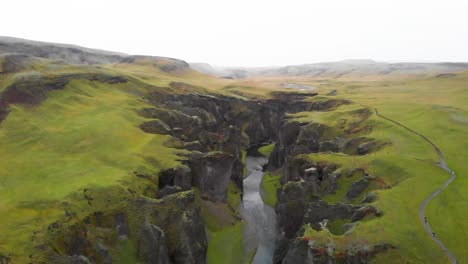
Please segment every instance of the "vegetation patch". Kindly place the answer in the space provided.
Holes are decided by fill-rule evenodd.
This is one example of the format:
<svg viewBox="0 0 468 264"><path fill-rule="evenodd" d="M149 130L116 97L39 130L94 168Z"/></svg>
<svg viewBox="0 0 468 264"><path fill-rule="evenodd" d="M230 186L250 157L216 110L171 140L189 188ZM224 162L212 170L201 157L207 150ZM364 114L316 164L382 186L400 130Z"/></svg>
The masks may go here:
<svg viewBox="0 0 468 264"><path fill-rule="evenodd" d="M281 177L280 175L273 175L269 172L266 172L263 177L261 184L261 193L263 201L274 208L276 206L277 202L277 192L280 187L281 189L281 185L280 181Z"/></svg>
<svg viewBox="0 0 468 264"><path fill-rule="evenodd" d="M265 146L259 148L258 151L259 152L266 157L269 157L273 151L275 146L275 143L270 143L272 144L269 144Z"/></svg>

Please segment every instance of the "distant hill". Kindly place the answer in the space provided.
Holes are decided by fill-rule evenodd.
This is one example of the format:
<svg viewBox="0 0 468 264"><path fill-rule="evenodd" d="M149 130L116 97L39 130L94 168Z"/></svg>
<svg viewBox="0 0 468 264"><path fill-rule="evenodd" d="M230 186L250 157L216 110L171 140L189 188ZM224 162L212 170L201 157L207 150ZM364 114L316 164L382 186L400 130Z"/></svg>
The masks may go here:
<svg viewBox="0 0 468 264"><path fill-rule="evenodd" d="M49 59L69 64L98 64L121 63L132 63L136 61L151 60L157 64L163 64L164 70L169 71L179 71L183 68L188 68L188 64L184 61L166 57L152 56L130 55L123 53L88 48L74 45L53 43L36 41L10 37L0 36L0 54L11 58L15 57L15 64L20 63L18 59L25 60L29 60L33 57Z"/></svg>
<svg viewBox="0 0 468 264"><path fill-rule="evenodd" d="M271 76L298 76L332 78L351 77L413 75L442 74L458 72L468 70L468 63L455 63L451 62L437 63L426 63L410 62L396 63L378 62L371 60L345 60L341 61L317 63L311 64L295 65L280 67L254 68L249 68L237 67L233 68L223 67L216 68L206 64L191 64L192 68L204 73L220 77L225 77L239 79L248 77Z"/></svg>

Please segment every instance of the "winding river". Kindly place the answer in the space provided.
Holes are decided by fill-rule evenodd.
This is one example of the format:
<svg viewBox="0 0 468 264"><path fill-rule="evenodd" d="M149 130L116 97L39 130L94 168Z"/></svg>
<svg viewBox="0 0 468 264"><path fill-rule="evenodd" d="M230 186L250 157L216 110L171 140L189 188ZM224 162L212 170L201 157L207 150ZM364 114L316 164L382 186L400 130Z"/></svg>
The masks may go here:
<svg viewBox="0 0 468 264"><path fill-rule="evenodd" d="M270 206L264 203L261 196L261 182L263 177L262 166L268 162L267 158L263 157L254 157L248 156L246 160L247 172L247 176L243 182L244 191L243 200L240 210L243 218L246 222L244 233L244 244L248 252L252 252L256 250L255 254L251 263L256 264L267 264L272 263L276 236L276 217L274 209Z"/></svg>

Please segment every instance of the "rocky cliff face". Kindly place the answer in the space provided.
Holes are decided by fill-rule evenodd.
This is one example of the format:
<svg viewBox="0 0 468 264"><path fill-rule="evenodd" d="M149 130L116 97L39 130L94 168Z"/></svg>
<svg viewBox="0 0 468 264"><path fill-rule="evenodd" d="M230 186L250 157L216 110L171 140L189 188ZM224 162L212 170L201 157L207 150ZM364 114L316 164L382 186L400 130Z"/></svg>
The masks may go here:
<svg viewBox="0 0 468 264"><path fill-rule="evenodd" d="M378 209L366 203L374 201L371 194L365 197L361 203L352 201L366 192L376 177L370 176L363 168L342 168L339 163L318 162L309 158L307 154L326 151L331 152L339 152L351 155L363 155L377 150L388 143L365 137L367 131L359 128L352 132L338 133L334 128L321 124L295 121L287 118L283 118L278 133L278 138L267 167L270 171L280 169L282 175L281 180L282 187L278 191L278 202L276 206L277 220L279 231L274 258L274 263L336 263L368 263L373 255L383 248L372 245L362 245L371 249L360 257L353 254L343 253L344 258L337 261L333 252L329 258L319 253L327 248L315 248L301 240L305 226L318 230L322 229L323 221L329 222L342 221L348 222L343 227L344 232L352 228L354 222L373 216L378 217L383 214ZM339 188L345 188L337 184L341 178L355 179L347 191L343 202L333 203L326 202L323 197L337 192ZM308 106L301 108L310 111L327 111L341 104L348 104L348 101L326 101L318 103L312 103ZM361 115L364 121L370 116L370 112L364 111Z"/></svg>
<svg viewBox="0 0 468 264"><path fill-rule="evenodd" d="M142 98L155 107L140 109L139 114L148 119L139 126L144 132L168 135L172 137L171 143L174 147L189 150L182 158L182 165L162 171L154 182L154 175L134 175L141 178L148 179L151 186L146 187L145 197L134 196L130 189L121 200L122 207L118 210L95 212L81 221L72 223L58 222L49 226L48 235L52 238L53 250L46 250L46 245L39 245L47 252L45 258L38 256L33 257L37 262L76 263L112 263L113 259L121 257L119 251L129 243L136 248L136 258L145 263L205 263L207 247L207 240L200 205L196 200L197 195L192 189L197 188L202 199L226 204L229 185L233 182L242 193L243 168L242 153L251 145L276 140L280 120L285 109L284 100L274 99L265 104L236 98L207 93L187 92L192 86L182 83L173 83L168 87L178 92L167 94L156 90ZM89 205L100 202L85 190L83 194Z"/></svg>
<svg viewBox="0 0 468 264"><path fill-rule="evenodd" d="M360 155L373 151L379 143L363 136L326 138L330 128L312 123L302 123L289 119L286 114L307 111L325 111L350 102L343 100L309 101L316 93L273 93L273 99L262 101L254 101L205 92L199 94L200 87L194 87L188 84L175 82L166 87L174 92L164 93L157 89L142 97L152 106L137 111L148 120L139 125L144 132L171 136L171 143L174 147L188 150L182 158L182 165L161 172L145 191L145 197L129 196L120 210L97 212L76 223L55 223L49 227L49 233L53 240L54 250L49 252L44 262L51 261L58 263L112 263L112 259L120 255L115 249L123 248L122 244L131 243L137 250L136 257L145 263L205 263L207 247L205 227L196 193L192 189L198 190L201 198L213 202L226 203L229 186L233 182L242 193L243 168L242 153L250 147L268 142L277 142L268 164L269 169L283 171L276 210L280 232L276 244L274 263L295 263L299 261L318 260L312 248L297 241L307 224L318 231L324 219L331 221L347 219L350 224L369 216L381 216L378 209L366 204L337 203L329 204L321 198L336 191L338 179L356 173L342 170L339 164L317 162L309 159L302 154L324 151L340 151ZM351 200L360 197L374 179L363 171L358 171L362 174L352 185L346 196ZM87 76L79 78L91 78L102 81L127 81L113 76ZM29 87L26 81L25 88L8 87L7 92L23 91ZM14 96L2 96L4 106L8 104ZM134 175L152 180L154 175ZM64 84L59 82L56 86L60 89Z"/></svg>
<svg viewBox="0 0 468 264"><path fill-rule="evenodd" d="M88 216L81 222L75 223L70 225L66 223L55 223L49 226L49 233L55 234L55 239L52 243L52 248L48 245L39 246L49 255L44 260L36 259L37 263L80 263L113 263L113 259L124 257L117 251L127 243L135 244L137 257L144 263L205 263L207 244L204 223L202 219L199 206L196 202L194 190L165 196L162 200L154 200L137 198L129 200L125 207L118 211L106 212L96 212ZM124 254L134 254L129 252Z"/></svg>

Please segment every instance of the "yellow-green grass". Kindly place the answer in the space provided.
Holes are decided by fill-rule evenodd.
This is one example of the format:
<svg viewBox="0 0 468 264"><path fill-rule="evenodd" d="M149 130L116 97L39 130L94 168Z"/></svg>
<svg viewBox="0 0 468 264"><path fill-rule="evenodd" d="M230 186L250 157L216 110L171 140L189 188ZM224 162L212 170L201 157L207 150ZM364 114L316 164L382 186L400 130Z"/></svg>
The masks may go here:
<svg viewBox="0 0 468 264"><path fill-rule="evenodd" d="M0 202L0 252L12 255L14 261L23 262L32 250L31 234L35 231L41 231L49 224L64 217L64 213L57 204L67 201L72 202L86 188L103 188L123 185L134 179L133 172L155 176L160 169L176 166L180 158L175 154L179 151L163 146L169 136L146 134L137 126L145 120L136 114L136 110L149 106L130 93L132 84L111 85L80 80L74 80L61 91L50 92L48 100L36 107L13 106L11 114L0 125Z"/></svg>
<svg viewBox="0 0 468 264"><path fill-rule="evenodd" d="M330 98L343 98L352 100L378 109L381 114L400 122L425 135L441 148L447 159L449 166L457 172L458 179L428 205L427 215L435 232L462 263L468 260L468 249L464 246L468 235L468 223L465 219L468 202L466 190L468 182L463 176L468 170L466 159L468 155L468 111L466 103L468 99L468 74L464 73L452 78L437 78L413 79L394 81L364 82L335 82L333 89L338 89L338 95ZM329 155L326 159L333 162L346 160L366 166L377 176L382 177L392 185L398 183L395 187L389 190L377 191L379 198L377 204L386 214L381 218L359 224L355 231L359 235L368 237L389 239L399 246L398 250L390 252L378 257L377 262L385 262L390 256L392 260L407 261L428 261L436 263L435 258L443 262L447 261L444 255L423 229L422 224L418 218L418 212L421 202L447 180L449 175L429 162L439 160L430 145L417 136L374 115L370 119L373 129L369 137L391 140L392 145L368 156L356 157ZM339 108L333 112L307 113L303 118L320 122L333 126L333 120L339 117L338 113L347 107L358 107L353 105Z"/></svg>
<svg viewBox="0 0 468 264"><path fill-rule="evenodd" d="M443 170L434 166L433 162L437 160L433 150L429 144L410 132L372 114L364 124L372 126L372 132L366 136L380 140L389 140L391 144L376 152L368 155L354 156L337 153L324 153L308 154L309 158L318 161L325 161L339 164L343 168L364 168L369 173L379 179L382 184L382 188L374 191L378 196L378 200L372 204L384 212L384 216L360 222L359 221L351 235L357 238L366 240L372 243L389 242L398 246L398 250L390 251L378 257L378 263L390 263L411 261L416 262L424 262L443 263L447 261L446 257L425 231L418 217L418 211L421 203L432 191L443 183L448 177ZM345 118L349 119L358 118L352 116L356 109L362 108L362 106L352 104L339 107L333 112L320 112L302 113L296 117L302 121L311 121L325 124L336 129L338 119ZM339 192L323 197L330 202L336 202L341 201L347 192L346 188L350 183L341 178L338 183ZM333 227L335 231L340 227ZM391 189L381 189L391 187Z"/></svg>
<svg viewBox="0 0 468 264"><path fill-rule="evenodd" d="M271 144L264 146L260 147L258 150L260 153L266 157L270 157L270 156L274 149L275 145L273 142L272 144Z"/></svg>
<svg viewBox="0 0 468 264"><path fill-rule="evenodd" d="M208 246L207 259L208 263L242 263L244 259L247 255L246 250L243 244L243 222L237 219L237 209L239 208L241 201L239 188L232 182L230 182L228 189L227 203L204 201L199 200L200 205L201 203L202 214L205 224L208 237Z"/></svg>
<svg viewBox="0 0 468 264"><path fill-rule="evenodd" d="M206 201L202 200L198 190L198 202L201 206L202 217L203 217L205 224L208 238L207 261L208 264L225 263L242 263L247 256L247 253L243 243L243 235L244 223L236 218L236 211L240 204L240 192L236 185L231 182L229 185L227 203Z"/></svg>
<svg viewBox="0 0 468 264"><path fill-rule="evenodd" d="M422 200L430 194L432 185L442 184L447 179L441 169L433 168L430 163L413 159L403 158L398 154L382 151L368 156L355 156L332 154L314 154L309 156L312 160L334 162L340 164L344 167L365 167L371 174L383 179L386 184L394 185L391 189L373 190L378 196L378 200L372 204L383 212L384 216L367 221L359 222L352 234L361 239L365 239L372 243L389 242L398 246L398 252L391 253L399 256L400 262L413 261L427 262L436 259L435 263L442 263L446 262L445 256L424 230L417 213ZM392 259L382 258L379 263L394 263ZM345 188L340 180L338 184L340 188Z"/></svg>
<svg viewBox="0 0 468 264"><path fill-rule="evenodd" d="M243 232L244 222L239 222L231 226L228 226L218 231L213 232L209 232L209 245L207 255L207 264L213 264L222 263L231 264L244 263L246 255L245 248L243 244Z"/></svg>
<svg viewBox="0 0 468 264"><path fill-rule="evenodd" d="M273 175L269 172L266 172L263 177L261 184L262 189L261 193L263 201L267 204L273 207L275 207L277 203L277 190L281 187L281 183L280 182L281 176L277 175Z"/></svg>
<svg viewBox="0 0 468 264"><path fill-rule="evenodd" d="M375 82L355 82L351 84L342 84L338 91L338 95L379 109L381 114L400 122L426 136L438 146L444 154L450 167L457 173L457 179L444 191L429 203L426 214L437 235L457 257L460 263L468 262L468 250L465 245L468 238L468 221L466 221L466 208L468 208L468 179L465 175L468 171L468 120L468 88L468 73L464 72L448 78L432 77L418 80ZM435 185L427 187L434 192L439 186ZM448 175L442 174L434 177L446 179Z"/></svg>

